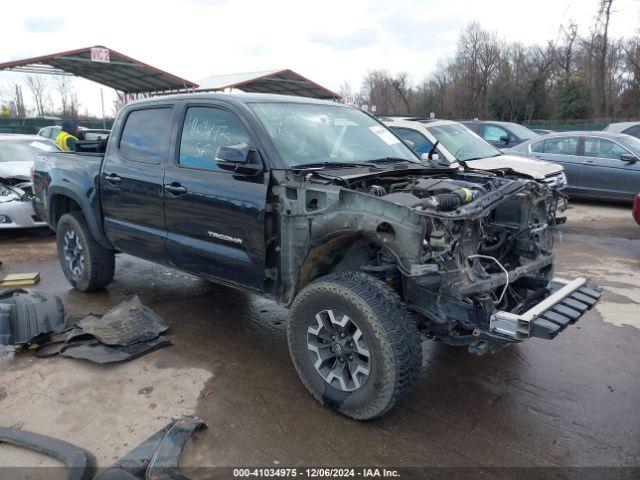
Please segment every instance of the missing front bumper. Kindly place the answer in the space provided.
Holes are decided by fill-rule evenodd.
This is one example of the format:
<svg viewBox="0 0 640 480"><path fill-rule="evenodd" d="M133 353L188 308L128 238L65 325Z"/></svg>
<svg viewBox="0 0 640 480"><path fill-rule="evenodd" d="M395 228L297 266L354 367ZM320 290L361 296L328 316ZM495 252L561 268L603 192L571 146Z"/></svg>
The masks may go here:
<svg viewBox="0 0 640 480"><path fill-rule="evenodd" d="M574 323L597 302L601 295L603 289L587 279L581 277L571 281L555 278L549 283L550 295L524 313L518 314L499 310L490 316L490 331L519 340L524 340L531 337L537 337L545 339L552 339L569 325Z"/></svg>

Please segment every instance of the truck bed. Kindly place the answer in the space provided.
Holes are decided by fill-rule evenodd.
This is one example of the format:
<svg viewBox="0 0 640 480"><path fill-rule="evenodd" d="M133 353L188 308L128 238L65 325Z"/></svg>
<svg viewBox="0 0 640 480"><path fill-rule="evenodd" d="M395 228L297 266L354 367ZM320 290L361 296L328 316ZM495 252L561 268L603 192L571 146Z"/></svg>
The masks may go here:
<svg viewBox="0 0 640 480"><path fill-rule="evenodd" d="M56 194L64 194L73 199L84 212L87 208L95 214L92 218L100 218L99 179L104 153L57 152L38 155L34 163L34 190L33 207L37 214L48 224L53 227L55 223L54 219L49 218L47 204L53 200ZM50 184L57 185L50 190ZM63 185L69 185L68 189Z"/></svg>

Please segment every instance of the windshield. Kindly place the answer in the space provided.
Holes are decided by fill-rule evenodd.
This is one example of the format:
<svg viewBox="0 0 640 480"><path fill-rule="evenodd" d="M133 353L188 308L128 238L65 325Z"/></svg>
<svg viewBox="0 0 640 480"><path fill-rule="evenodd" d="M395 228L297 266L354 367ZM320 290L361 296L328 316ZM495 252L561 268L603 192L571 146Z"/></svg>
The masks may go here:
<svg viewBox="0 0 640 480"><path fill-rule="evenodd" d="M0 140L0 162L23 161L34 161L37 153L43 153L55 151L59 149L53 144L45 140L41 141L35 140L29 140L19 141L15 140L3 141Z"/></svg>
<svg viewBox="0 0 640 480"><path fill-rule="evenodd" d="M431 126L427 127L428 131L459 161L465 161L474 159L485 158L500 155L501 152L461 124L448 124L439 126Z"/></svg>
<svg viewBox="0 0 640 480"><path fill-rule="evenodd" d="M519 124L513 123L509 123L509 128L512 132L514 134L518 137L523 140L528 140L540 137L540 135L526 127Z"/></svg>
<svg viewBox="0 0 640 480"><path fill-rule="evenodd" d="M616 140L618 141L626 147L630 149L635 155L640 155L640 139L629 135L625 135L617 138Z"/></svg>
<svg viewBox="0 0 640 480"><path fill-rule="evenodd" d="M254 103L249 106L256 114L271 138L281 158L288 167L327 162L335 163L354 164L381 159L396 159L418 163L419 161L410 149L386 128L358 109L321 104L277 103Z"/></svg>

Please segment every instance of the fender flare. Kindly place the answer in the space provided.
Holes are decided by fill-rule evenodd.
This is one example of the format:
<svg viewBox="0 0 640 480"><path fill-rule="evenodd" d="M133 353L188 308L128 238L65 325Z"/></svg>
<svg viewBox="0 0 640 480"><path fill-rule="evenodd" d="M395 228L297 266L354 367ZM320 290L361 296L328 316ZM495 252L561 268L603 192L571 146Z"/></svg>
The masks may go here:
<svg viewBox="0 0 640 480"><path fill-rule="evenodd" d="M100 245L107 249L114 250L114 248L108 240L101 223L98 223L96 216L89 199L80 195L74 191L66 187L58 185L53 185L47 189L47 207L45 211L47 212L47 223L53 227L53 222L51 206L51 200L56 195L66 196L78 204L93 237Z"/></svg>
<svg viewBox="0 0 640 480"><path fill-rule="evenodd" d="M0 443L6 443L38 452L54 458L64 463L67 468L67 480L91 480L95 471L96 467L95 459L91 453L81 448L61 440L38 434L10 428L0 427Z"/></svg>

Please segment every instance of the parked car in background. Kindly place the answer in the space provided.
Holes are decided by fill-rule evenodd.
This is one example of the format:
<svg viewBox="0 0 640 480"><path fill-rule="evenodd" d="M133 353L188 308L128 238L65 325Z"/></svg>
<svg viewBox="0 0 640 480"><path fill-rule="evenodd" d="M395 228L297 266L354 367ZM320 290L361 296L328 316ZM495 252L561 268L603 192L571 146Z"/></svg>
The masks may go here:
<svg viewBox="0 0 640 480"><path fill-rule="evenodd" d="M528 140L532 140L540 137L540 135L528 128L516 123L493 121L485 121L473 120L471 121L462 121L460 122L476 133L491 144L501 149L508 149Z"/></svg>
<svg viewBox="0 0 640 480"><path fill-rule="evenodd" d="M633 216L636 222L640 225L640 193L638 193L635 198L633 208Z"/></svg>
<svg viewBox="0 0 640 480"><path fill-rule="evenodd" d="M566 191L570 196L607 199L621 201L632 201L640 190L640 139L625 134L597 131L574 131L572 132L559 132L526 142L514 148L511 152L560 164L565 167L568 184Z"/></svg>
<svg viewBox="0 0 640 480"><path fill-rule="evenodd" d="M47 126L49 127L44 127L40 129L37 133L37 135L54 140L55 140L57 136L60 132L61 130L61 126Z"/></svg>
<svg viewBox="0 0 640 480"><path fill-rule="evenodd" d="M397 117L382 117L381 121L402 139L411 143L412 148L420 155L427 155L431 152L437 153L440 161L444 160L448 166L461 163L472 169L490 171L507 171L543 182L556 189L563 189L567 183L563 167L552 163L511 155L505 154L481 138L461 123L447 120L434 120Z"/></svg>
<svg viewBox="0 0 640 480"><path fill-rule="evenodd" d="M81 140L94 141L105 140L108 136L111 130L105 129L92 129L84 127L79 127L79 130L82 135ZM61 126L49 126L43 128L39 130L37 134L44 137L49 138L55 141L57 137L61 130Z"/></svg>
<svg viewBox="0 0 640 480"><path fill-rule="evenodd" d="M532 131L540 135L546 135L554 132L553 130L536 128L533 128Z"/></svg>
<svg viewBox="0 0 640 480"><path fill-rule="evenodd" d="M640 139L640 121L635 122L622 122L609 124L604 130L605 131L615 133L622 133L630 135Z"/></svg>
<svg viewBox="0 0 640 480"><path fill-rule="evenodd" d="M59 150L52 141L34 135L0 134L0 230L18 228L46 227L46 223L35 214L31 204L32 192L31 173L37 153L52 153Z"/></svg>

